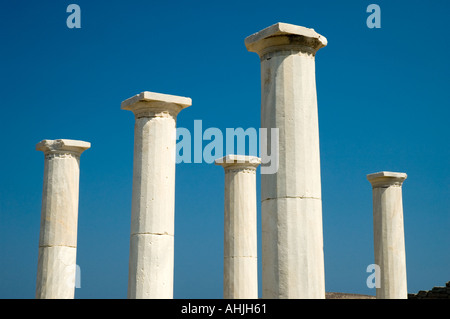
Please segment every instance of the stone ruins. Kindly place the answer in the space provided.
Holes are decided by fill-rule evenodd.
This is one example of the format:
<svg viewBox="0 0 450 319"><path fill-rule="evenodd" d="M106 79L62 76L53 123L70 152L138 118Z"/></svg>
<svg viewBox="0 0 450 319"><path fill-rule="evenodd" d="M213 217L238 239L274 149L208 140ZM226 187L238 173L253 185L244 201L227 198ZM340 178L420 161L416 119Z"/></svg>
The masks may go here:
<svg viewBox="0 0 450 319"><path fill-rule="evenodd" d="M277 23L247 37L244 42L247 50L258 54L261 65L261 128L279 128L278 159L279 167L275 174L261 174L262 268L262 298L276 298L325 299L325 288L318 116L315 73L315 54L328 44L326 38L309 28L283 23ZM121 109L134 112L135 130L128 288L128 298L173 298L174 256L174 229L176 121L178 113L192 104L191 98L148 92L143 92L122 102ZM60 139L43 141L37 144L36 149L44 152L45 159L36 294L36 298L74 298L76 261L80 154L91 147L89 142ZM214 162L225 170L224 255L223 298L258 298L256 170L265 163L260 158L238 154L230 154ZM372 185L375 263L380 267L380 288L376 289L376 298L407 298L405 251L401 186L407 175L403 173L381 172L366 176ZM267 147L272 146L268 137Z"/></svg>

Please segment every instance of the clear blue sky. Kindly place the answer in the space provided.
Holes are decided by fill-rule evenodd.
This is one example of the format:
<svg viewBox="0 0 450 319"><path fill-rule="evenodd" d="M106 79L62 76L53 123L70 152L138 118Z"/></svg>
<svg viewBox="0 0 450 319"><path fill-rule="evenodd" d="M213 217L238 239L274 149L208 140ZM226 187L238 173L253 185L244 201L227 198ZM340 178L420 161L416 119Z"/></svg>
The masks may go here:
<svg viewBox="0 0 450 319"><path fill-rule="evenodd" d="M76 298L126 298L127 288L133 158L134 118L132 112L120 110L121 101L144 90L191 97L194 105L180 113L177 126L192 129L194 120L202 120L204 128L258 128L260 124L260 63L257 55L246 51L244 38L276 22L285 22L313 28L328 39L328 46L318 52L316 58L322 179L325 274L327 291L374 294L366 285L366 266L373 263L372 196L367 174L383 170L405 172L409 175L403 187L408 289L411 293L441 285L450 280L450 225L449 76L450 72L448 31L450 1L412 1L204 1L18 1L3 2L0 9L0 92L1 96L0 131L3 140L0 154L0 298L34 298L35 292L44 156L34 148L40 140L64 138L89 141L93 146L81 156L81 167L77 262L81 269L81 288L76 290ZM184 164L177 165L176 186L175 270L174 298L221 298L223 262L223 168L208 164ZM81 29L68 29L66 8L71 2L81 6ZM368 29L366 8L372 2L381 7L381 29Z"/></svg>

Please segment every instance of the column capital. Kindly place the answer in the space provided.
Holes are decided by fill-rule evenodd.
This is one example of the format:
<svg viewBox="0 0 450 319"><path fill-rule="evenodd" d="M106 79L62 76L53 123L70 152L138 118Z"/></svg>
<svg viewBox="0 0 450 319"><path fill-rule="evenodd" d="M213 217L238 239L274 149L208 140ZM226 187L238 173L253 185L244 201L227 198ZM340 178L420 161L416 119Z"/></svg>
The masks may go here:
<svg viewBox="0 0 450 319"><path fill-rule="evenodd" d="M151 92L145 91L126 100L121 103L121 109L131 111L135 114L136 118L147 117L165 117L169 116L176 117L179 112L183 109L191 106L192 102L190 98L171 95Z"/></svg>
<svg viewBox="0 0 450 319"><path fill-rule="evenodd" d="M370 174L369 175L368 173L367 178L372 185L373 188L386 188L392 186L401 186L404 181L407 177L407 173L401 173L393 172L384 171L376 173Z"/></svg>
<svg viewBox="0 0 450 319"><path fill-rule="evenodd" d="M215 160L215 164L221 166L226 170L232 169L241 170L249 169L255 171L257 167L261 164L261 159L255 156L251 156L237 155L231 154L224 157Z"/></svg>
<svg viewBox="0 0 450 319"><path fill-rule="evenodd" d="M36 145L36 150L44 152L45 155L52 154L67 154L74 155L79 157L83 152L91 147L91 143L83 141L66 139L58 139L56 140L43 140Z"/></svg>
<svg viewBox="0 0 450 319"><path fill-rule="evenodd" d="M247 37L245 40L245 44L248 51L257 53L262 58L267 53L274 51L293 50L297 50L315 55L316 51L327 45L327 39L323 36L319 34L312 29L300 26L279 22Z"/></svg>

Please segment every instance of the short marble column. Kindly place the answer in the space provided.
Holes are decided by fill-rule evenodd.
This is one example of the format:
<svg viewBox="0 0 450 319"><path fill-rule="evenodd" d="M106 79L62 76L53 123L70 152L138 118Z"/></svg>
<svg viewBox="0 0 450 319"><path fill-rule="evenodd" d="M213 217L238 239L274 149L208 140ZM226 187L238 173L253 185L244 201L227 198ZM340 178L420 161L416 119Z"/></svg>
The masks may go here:
<svg viewBox="0 0 450 319"><path fill-rule="evenodd" d="M379 266L380 273L378 277L380 281L379 286L376 290L376 299L407 299L408 295L407 290L406 262L402 194L402 184L407 177L406 173L384 172L366 175L372 186L373 200L373 216L374 244L375 264Z"/></svg>
<svg viewBox="0 0 450 319"><path fill-rule="evenodd" d="M148 92L143 92L121 103L121 109L133 111L135 118L134 160L131 223L128 298L133 299L173 299L174 251L174 215L175 205L176 119L179 112L183 109L191 105L191 98Z"/></svg>
<svg viewBox="0 0 450 319"><path fill-rule="evenodd" d="M312 29L284 23L277 23L244 39L249 52L255 52L259 55L261 63L261 127L266 129L279 128L279 167L275 174L261 174L262 254L262 272L263 298L325 299L321 186L318 117L315 71L315 57L317 50L327 45L327 40ZM261 173L267 163L262 156ZM267 141L267 150L271 147L270 135Z"/></svg>
<svg viewBox="0 0 450 319"><path fill-rule="evenodd" d="M260 159L252 156L234 155L230 155L216 160L215 164L223 167L225 171L224 232L224 271L223 294L225 299L258 299L257 241L257 219L256 186L256 169L260 164Z"/></svg>
<svg viewBox="0 0 450 319"><path fill-rule="evenodd" d="M37 274L36 299L73 299L75 292L78 213L79 192L80 158L81 153L90 147L90 143L82 141L59 139L57 140L44 140L36 145L36 149L43 152L45 156L41 215Z"/></svg>

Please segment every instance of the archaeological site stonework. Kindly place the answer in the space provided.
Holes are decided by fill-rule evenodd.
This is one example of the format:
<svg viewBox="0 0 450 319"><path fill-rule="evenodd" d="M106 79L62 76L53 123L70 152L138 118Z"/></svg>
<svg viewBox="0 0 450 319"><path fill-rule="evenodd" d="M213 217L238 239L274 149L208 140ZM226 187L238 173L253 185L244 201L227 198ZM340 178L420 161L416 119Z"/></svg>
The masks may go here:
<svg viewBox="0 0 450 319"><path fill-rule="evenodd" d="M230 155L216 160L215 163L223 167L225 172L224 209L224 288L223 297L226 299L258 299L257 238L257 207L256 184L256 170L262 161L259 158L251 156L235 155Z"/></svg>
<svg viewBox="0 0 450 319"><path fill-rule="evenodd" d="M327 45L327 39L311 29L283 23L277 23L246 38L245 43L248 50L258 54L261 64L261 128L279 128L278 157L279 166L276 173L261 175L262 264L263 298L325 298L325 287L322 222L321 182L320 167L318 116L315 71L315 56L317 51Z"/></svg>
<svg viewBox="0 0 450 319"><path fill-rule="evenodd" d="M373 221L375 264L379 266L380 274L380 278L379 288L376 288L376 296L380 299L407 299L407 287L406 264L403 214L402 193L402 185L407 177L406 173L383 172L366 175L373 188Z"/></svg>
<svg viewBox="0 0 450 319"><path fill-rule="evenodd" d="M246 49L259 55L261 86L261 128L278 129L276 173L261 174L261 184L257 186L257 170L267 165L266 158L233 153L215 160L215 164L223 168L224 216L223 297L227 299L258 299L258 260L262 263L262 297L273 299L310 299L343 298L344 295L325 293L319 127L315 64L318 51L327 46L327 39L312 29L285 23L277 23L247 37L244 42ZM145 91L121 102L121 108L134 114L134 151L128 285L128 299L173 299L175 226L175 184L177 116L193 103L190 98ZM78 197L81 154L92 146L88 142L64 139L42 141L35 146L45 156L36 294L36 298L74 298L77 242ZM405 244L403 224L402 184L406 178L405 173L383 171L367 175L372 187L374 246L375 263L380 267L380 287L376 289L376 299L407 299ZM261 234L257 233L257 189L261 189ZM269 149L275 136L268 136L265 147ZM259 239L262 245L262 255L258 257L257 246ZM423 292L414 297L424 297ZM448 282L445 291L448 296Z"/></svg>
<svg viewBox="0 0 450 319"><path fill-rule="evenodd" d="M408 294L408 299L450 299L450 281L445 284L445 286L440 286L434 287L430 290L421 290L415 294Z"/></svg>
<svg viewBox="0 0 450 319"><path fill-rule="evenodd" d="M176 118L180 111L191 105L191 99L177 96L148 92L143 92L121 103L122 109L132 111L135 116L135 131L131 223L129 271L128 298L138 299L153 298L173 298L174 244L175 185Z"/></svg>
<svg viewBox="0 0 450 319"><path fill-rule="evenodd" d="M44 140L36 145L36 150L44 152L44 167L43 188L38 260L36 292L36 299L67 299L74 298L75 289L77 238L78 210L79 179L80 171L80 155L86 150L90 148L90 143L82 141L61 139L57 140Z"/></svg>

